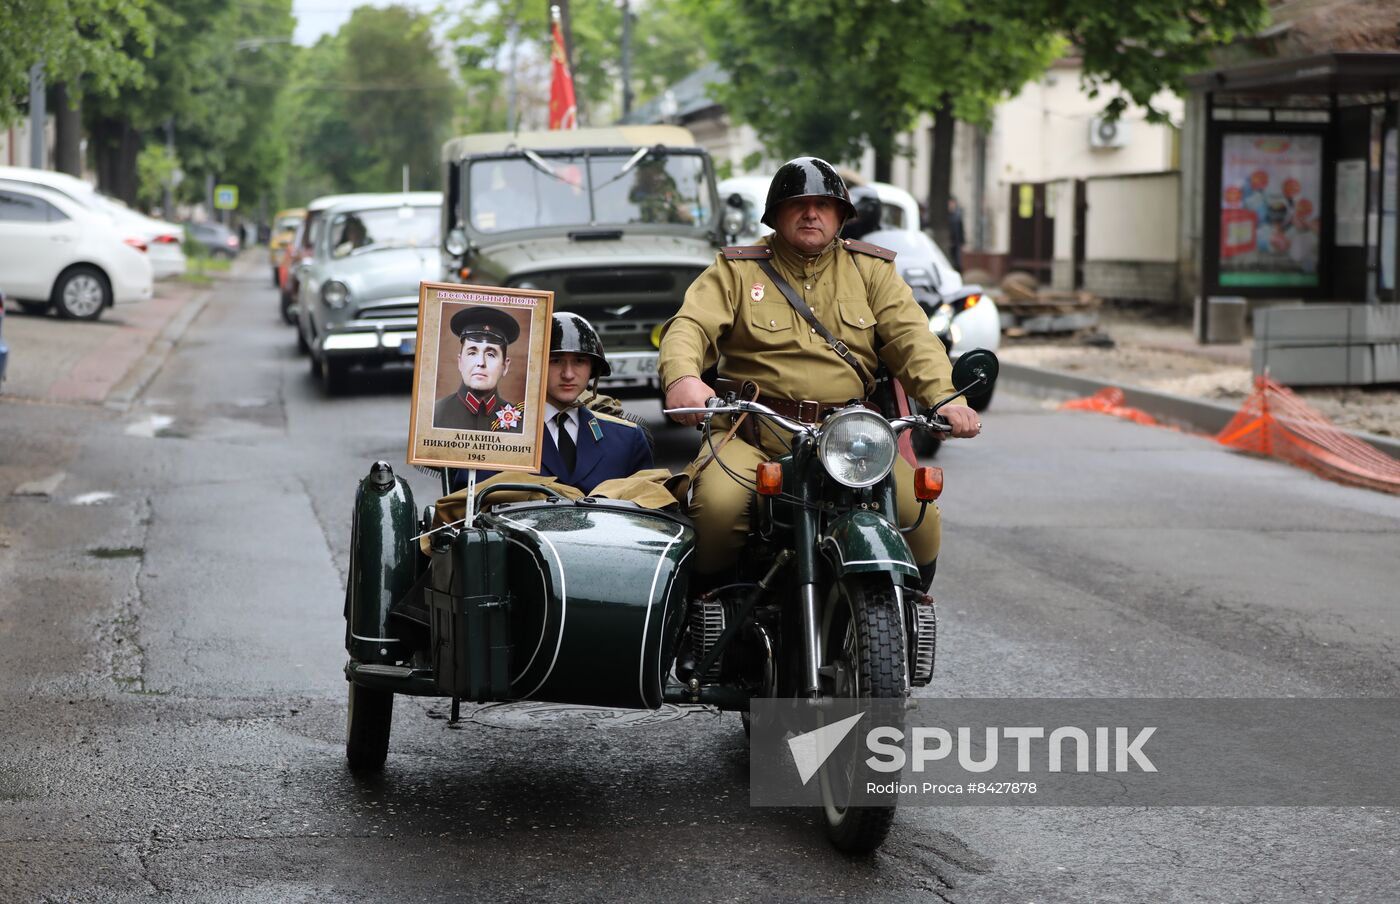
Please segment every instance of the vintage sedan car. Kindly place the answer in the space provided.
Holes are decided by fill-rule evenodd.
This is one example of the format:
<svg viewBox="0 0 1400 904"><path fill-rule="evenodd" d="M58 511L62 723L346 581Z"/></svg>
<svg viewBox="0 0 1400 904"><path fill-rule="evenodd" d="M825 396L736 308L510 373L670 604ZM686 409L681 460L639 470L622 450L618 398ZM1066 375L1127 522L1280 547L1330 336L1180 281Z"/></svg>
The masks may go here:
<svg viewBox="0 0 1400 904"><path fill-rule="evenodd" d="M438 251L441 197L437 191L358 196L324 209L311 259L299 270L298 337L310 355L312 374L319 378L328 396L344 390L351 367L411 366L415 352L419 282L436 279L441 267Z"/></svg>
<svg viewBox="0 0 1400 904"><path fill-rule="evenodd" d="M612 374L601 382L612 394L630 386L643 391L658 388L657 363L661 325L678 310L689 285L715 258L716 249L724 243L724 212L716 195L712 161L687 130L674 126L623 126L610 128L468 135L444 144L443 280L553 291L555 310L576 312L592 322L606 345Z"/></svg>
<svg viewBox="0 0 1400 904"><path fill-rule="evenodd" d="M269 264L271 269L274 286L280 288L282 276L280 265L283 257L283 248L294 240L298 227L306 216L306 210L301 207L278 211L274 218L271 234L268 241Z"/></svg>

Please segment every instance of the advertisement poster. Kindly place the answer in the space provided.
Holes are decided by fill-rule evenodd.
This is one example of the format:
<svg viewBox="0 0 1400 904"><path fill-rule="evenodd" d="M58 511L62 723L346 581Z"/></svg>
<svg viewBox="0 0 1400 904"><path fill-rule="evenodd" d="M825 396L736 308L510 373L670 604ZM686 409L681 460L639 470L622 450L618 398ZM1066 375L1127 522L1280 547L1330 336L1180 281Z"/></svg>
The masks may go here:
<svg viewBox="0 0 1400 904"><path fill-rule="evenodd" d="M408 462L414 464L498 470L536 471L539 467L553 293L530 290L425 282L421 284Z"/></svg>
<svg viewBox="0 0 1400 904"><path fill-rule="evenodd" d="M1314 287L1319 284L1317 271L1321 228L1322 142L1321 135L1227 134L1223 139L1219 284L1227 287Z"/></svg>

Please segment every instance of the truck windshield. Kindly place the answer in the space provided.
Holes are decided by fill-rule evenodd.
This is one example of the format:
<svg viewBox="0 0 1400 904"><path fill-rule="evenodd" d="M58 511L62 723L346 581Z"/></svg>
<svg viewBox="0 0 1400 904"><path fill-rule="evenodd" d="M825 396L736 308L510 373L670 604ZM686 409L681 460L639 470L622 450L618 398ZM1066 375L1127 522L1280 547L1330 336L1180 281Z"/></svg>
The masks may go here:
<svg viewBox="0 0 1400 904"><path fill-rule="evenodd" d="M473 162L468 173L469 220L476 231L490 233L551 226L620 226L637 223L693 225L704 229L710 216L711 193L702 155L694 154L649 155L625 168L634 154L546 155L534 160L525 157L487 159Z"/></svg>

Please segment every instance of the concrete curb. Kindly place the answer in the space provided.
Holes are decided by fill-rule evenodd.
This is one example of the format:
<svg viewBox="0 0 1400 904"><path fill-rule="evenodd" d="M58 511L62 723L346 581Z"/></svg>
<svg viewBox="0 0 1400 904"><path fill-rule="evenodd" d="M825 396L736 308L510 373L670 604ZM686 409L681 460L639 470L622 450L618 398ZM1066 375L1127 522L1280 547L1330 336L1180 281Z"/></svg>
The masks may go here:
<svg viewBox="0 0 1400 904"><path fill-rule="evenodd" d="M165 326L146 352L111 391L103 403L105 407L121 411L129 410L134 401L146 388L164 365L174 347L192 323L203 311L213 294L213 288L206 288L191 298Z"/></svg>
<svg viewBox="0 0 1400 904"><path fill-rule="evenodd" d="M1224 428L1237 412L1239 408L1207 400L1179 396L1139 387L1081 377L1061 372L1002 361L999 367L998 385L1011 392L1036 398L1057 399L1082 398L1109 386L1123 390L1126 405L1139 409L1166 423L1214 435ZM1400 440L1360 431L1344 431L1395 458L1400 459Z"/></svg>

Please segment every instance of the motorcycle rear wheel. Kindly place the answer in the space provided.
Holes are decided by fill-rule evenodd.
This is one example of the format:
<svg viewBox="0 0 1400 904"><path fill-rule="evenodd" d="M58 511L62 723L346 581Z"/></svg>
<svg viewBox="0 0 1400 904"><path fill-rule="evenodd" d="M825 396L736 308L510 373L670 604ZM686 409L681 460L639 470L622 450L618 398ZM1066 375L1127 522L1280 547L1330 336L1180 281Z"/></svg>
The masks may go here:
<svg viewBox="0 0 1400 904"><path fill-rule="evenodd" d="M377 771L382 769L386 760L391 729L394 694L390 691L366 688L349 681L346 752L349 768L354 771Z"/></svg>
<svg viewBox="0 0 1400 904"><path fill-rule="evenodd" d="M903 699L906 690L905 645L894 589L887 575L857 575L841 582L822 631L822 645L826 664L833 669L831 692L835 696L857 699ZM823 818L829 839L839 850L855 854L871 853L881 845L892 827L896 806L896 795L889 795L887 804L871 806L848 806L858 777L853 757L858 756L852 748L845 757L835 753L819 773L823 802Z"/></svg>

